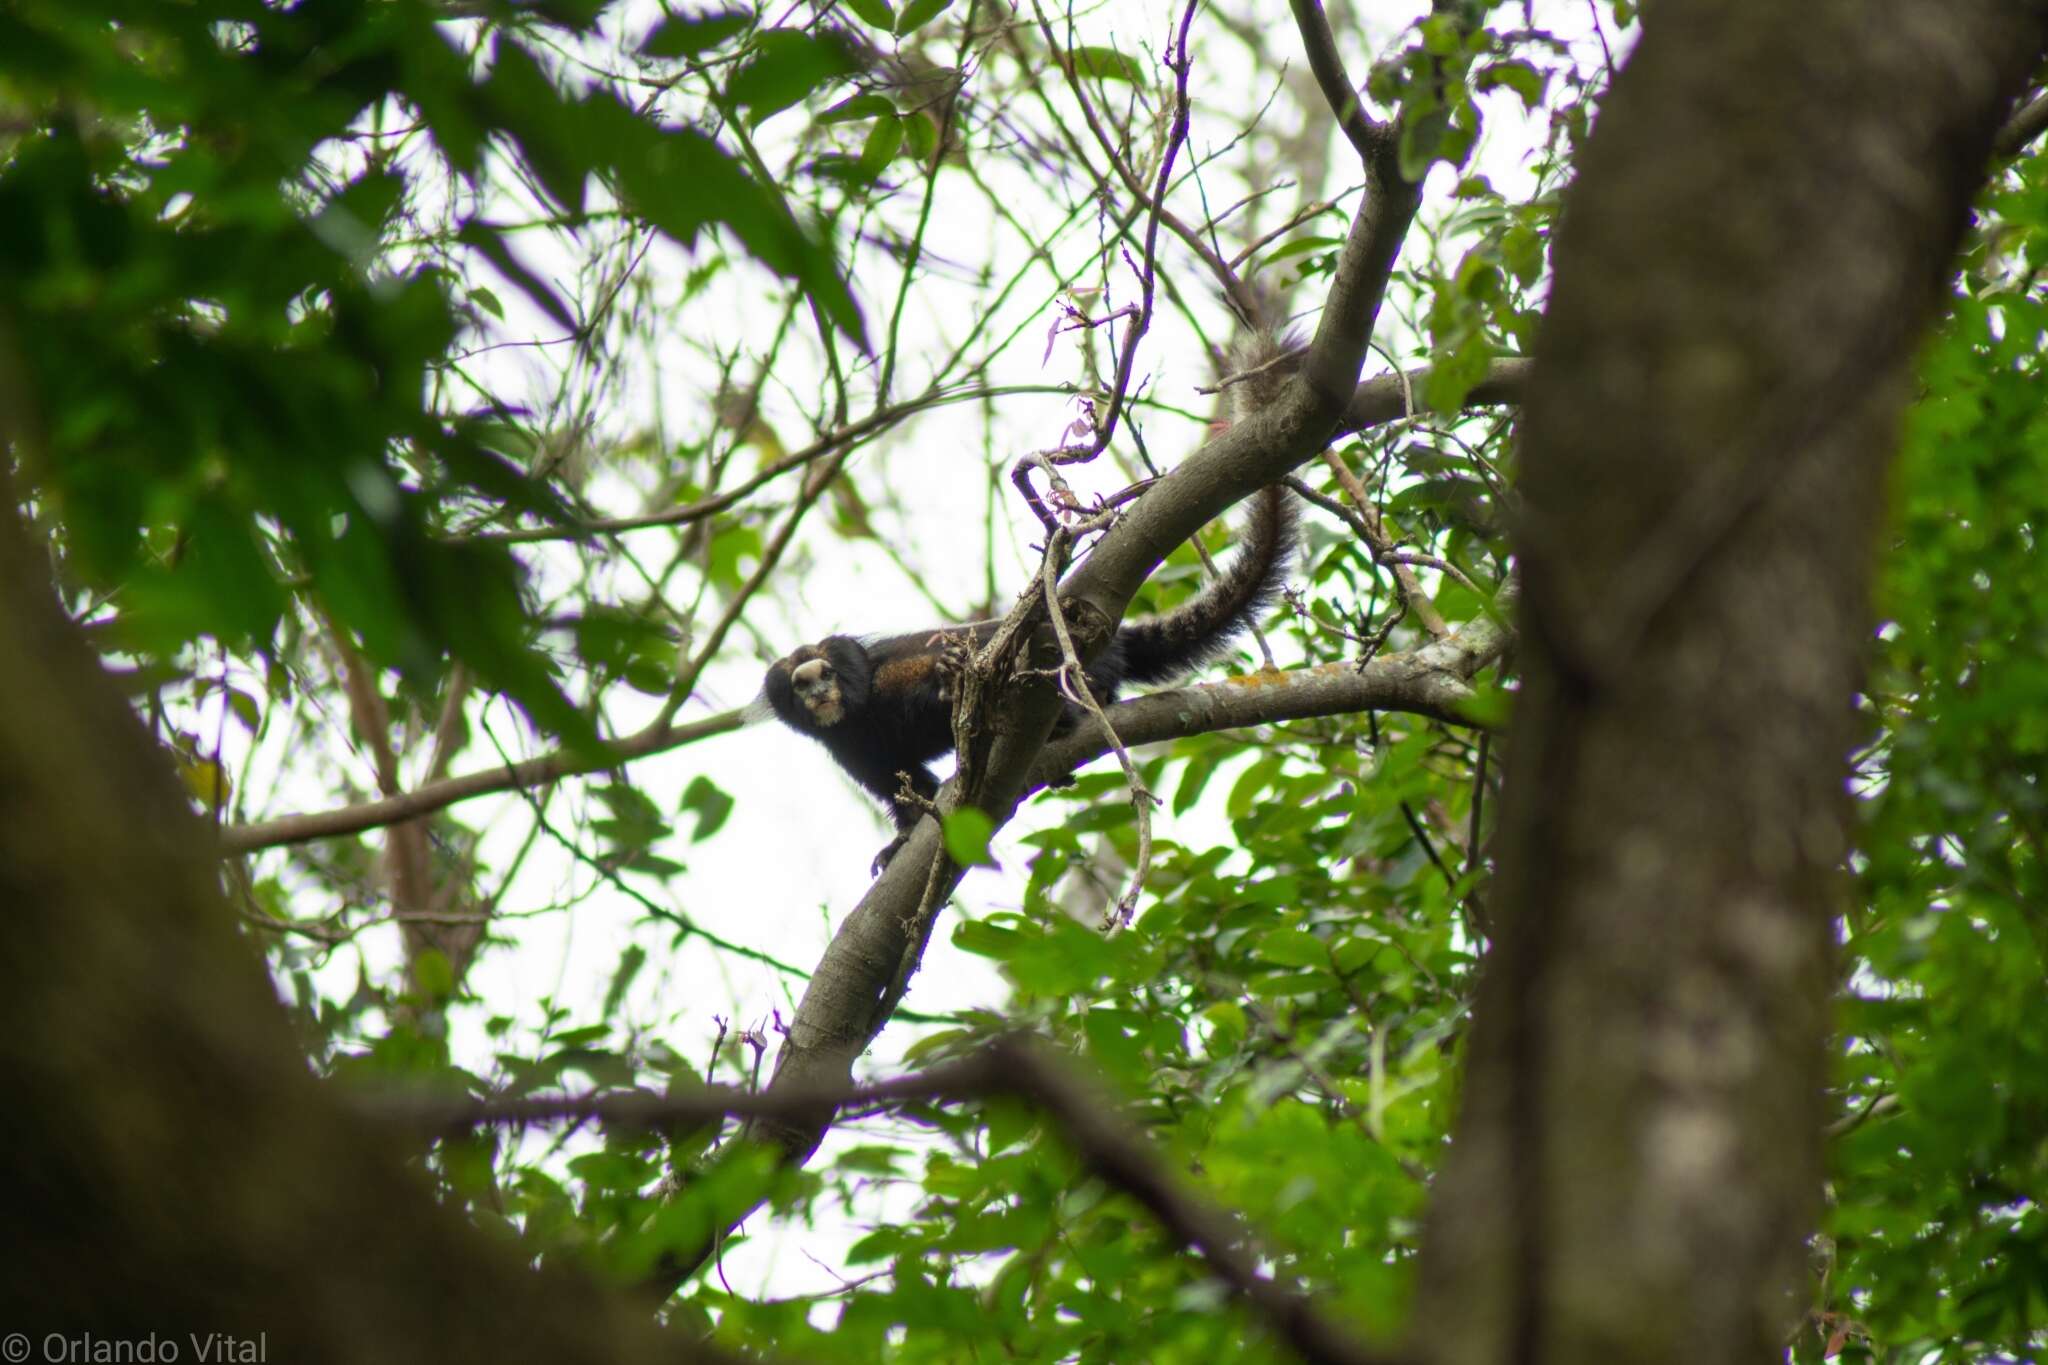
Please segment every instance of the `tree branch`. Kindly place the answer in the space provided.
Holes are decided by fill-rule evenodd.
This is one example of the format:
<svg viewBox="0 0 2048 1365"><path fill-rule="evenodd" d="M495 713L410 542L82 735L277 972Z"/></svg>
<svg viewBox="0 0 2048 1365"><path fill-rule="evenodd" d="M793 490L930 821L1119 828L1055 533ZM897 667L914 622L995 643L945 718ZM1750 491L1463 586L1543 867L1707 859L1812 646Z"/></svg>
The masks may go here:
<svg viewBox="0 0 2048 1365"><path fill-rule="evenodd" d="M1883 523L1885 475L1922 337L1941 305L1999 122L2044 49L2043 9L2004 0L1663 0L1609 94L1577 165L1552 253L1555 277L1520 433L1517 529L1528 602L1519 643L1522 678L1494 838L1488 958L1477 987L1460 1116L1427 1213L1411 1338L1440 1365L1516 1360L1638 1362L1777 1360L1810 1282L1808 1239L1821 1201L1840 866L1853 833L1844 759L1857 742L1852 701L1869 651L1873 549Z"/></svg>
<svg viewBox="0 0 2048 1365"><path fill-rule="evenodd" d="M1412 652L1379 656L1362 666L1339 662L1295 670L1255 672L1218 682L1148 694L1105 708L1119 738L1128 746L1160 742L1217 731L1292 720L1375 711L1401 712L1487 729L1464 709L1471 698L1470 678L1499 658L1513 638L1507 628L1480 617L1448 637ZM1098 724L1089 721L1046 745L1030 774L1031 787L1043 787L1110 750ZM1515 587L1502 589L1502 611L1511 611Z"/></svg>
<svg viewBox="0 0 2048 1365"><path fill-rule="evenodd" d="M22 495L0 477L0 799L0 903L8 907L8 951L0 954L0 1029L12 1122L3 1158L12 1200L4 1234L14 1302L34 1313L9 1327L92 1333L101 1342L262 1330L275 1360L369 1360L401 1365L457 1365L532 1357L563 1365L733 1360L715 1347L666 1333L593 1278L525 1255L440 1202L403 1146L315 1080L271 980L223 902L208 832L156 743L59 608L48 545L32 544L16 513ZM30 446L18 412L0 413L0 434L18 451Z"/></svg>
<svg viewBox="0 0 2048 1365"><path fill-rule="evenodd" d="M2016 155L2048 128L2048 94L2042 94L2029 101L2012 115L1999 131L1994 142L1994 151L2001 156Z"/></svg>
<svg viewBox="0 0 2048 1365"><path fill-rule="evenodd" d="M719 1088L683 1095L536 1096L519 1100L460 1104L389 1102L376 1107L430 1133L462 1132L475 1127L589 1119L642 1127L701 1124L732 1116L826 1123L841 1108L1008 1096L1021 1097L1049 1114L1076 1155L1092 1172L1148 1209L1181 1246L1193 1249L1226 1284L1271 1323L1277 1334L1309 1365L1389 1365L1394 1358L1362 1347L1354 1334L1327 1317L1312 1298L1260 1271L1262 1259L1233 1214L1201 1196L1173 1171L1144 1131L1122 1115L1117 1101L1043 1044L1027 1036L1013 1035L993 1039L979 1054L915 1075L864 1086L785 1087L752 1093Z"/></svg>
<svg viewBox="0 0 2048 1365"><path fill-rule="evenodd" d="M1357 385L1338 423L1337 434L1342 435L1416 415L1408 409L1408 396L1427 383L1432 370L1425 367L1376 376ZM1485 376L1466 394L1465 407L1519 404L1533 363L1527 358L1509 357L1493 360Z"/></svg>
<svg viewBox="0 0 2048 1365"><path fill-rule="evenodd" d="M219 833L218 850L229 855L365 831L417 817L474 797L542 785L564 777L600 770L744 727L749 722L745 709L734 709L687 724L660 727L620 740L600 754L580 754L562 750L508 765L433 782L406 793L323 812L288 816L226 828Z"/></svg>
<svg viewBox="0 0 2048 1365"><path fill-rule="evenodd" d="M1303 42L1310 69L1342 132L1367 162L1377 155L1386 129L1364 113L1357 85L1348 77L1320 0L1290 0L1290 6Z"/></svg>

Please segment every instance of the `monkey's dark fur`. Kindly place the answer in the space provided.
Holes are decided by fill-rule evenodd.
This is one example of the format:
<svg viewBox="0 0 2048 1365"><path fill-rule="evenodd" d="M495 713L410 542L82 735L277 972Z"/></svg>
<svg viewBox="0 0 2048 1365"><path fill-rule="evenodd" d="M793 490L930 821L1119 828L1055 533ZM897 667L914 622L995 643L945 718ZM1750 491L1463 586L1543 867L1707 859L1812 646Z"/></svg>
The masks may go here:
<svg viewBox="0 0 2048 1365"><path fill-rule="evenodd" d="M967 653L990 639L997 622L987 621L873 639L836 635L798 649L768 668L762 696L778 719L821 742L841 768L887 805L900 834L875 859L877 872L894 856L923 811L922 805L897 799L906 775L911 792L928 803L939 786L928 765L955 747L951 721L952 686ZM1223 654L1235 637L1270 605L1287 570L1295 537L1296 508L1283 489L1274 485L1255 496L1241 546L1225 570L1195 598L1170 612L1125 623L1086 669L1087 681L1098 702L1109 703L1125 683L1166 683ZM1071 702L1057 728L1070 728L1081 713Z"/></svg>

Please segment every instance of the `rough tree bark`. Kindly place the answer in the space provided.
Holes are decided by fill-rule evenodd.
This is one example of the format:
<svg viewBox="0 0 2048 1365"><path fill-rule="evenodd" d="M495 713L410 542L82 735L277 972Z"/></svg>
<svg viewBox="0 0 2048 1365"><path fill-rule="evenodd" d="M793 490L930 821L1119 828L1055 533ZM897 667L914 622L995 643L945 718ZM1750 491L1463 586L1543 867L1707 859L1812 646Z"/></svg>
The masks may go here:
<svg viewBox="0 0 2048 1365"><path fill-rule="evenodd" d="M1602 113L1568 202L1523 434L1524 689L1516 712L1492 910L1501 932L1481 983L1458 1137L1429 1222L1414 1339L1416 1356L1444 1362L1781 1360L1820 1186L1831 901L1844 843L1846 763L1882 484L1914 346L1933 315L1999 120L2042 50L2041 6L2009 0L1662 0Z"/></svg>

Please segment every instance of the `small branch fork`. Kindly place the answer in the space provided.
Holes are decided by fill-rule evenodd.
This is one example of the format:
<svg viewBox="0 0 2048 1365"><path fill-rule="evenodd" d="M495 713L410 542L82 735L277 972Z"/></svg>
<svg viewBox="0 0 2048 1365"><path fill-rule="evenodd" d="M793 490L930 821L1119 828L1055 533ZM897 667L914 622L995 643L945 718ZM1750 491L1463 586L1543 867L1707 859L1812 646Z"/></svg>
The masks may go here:
<svg viewBox="0 0 2048 1365"><path fill-rule="evenodd" d="M1356 474L1335 450L1325 449L1321 457L1351 502L1348 508L1316 493L1295 477L1287 481L1294 490L1317 505L1337 513L1367 542L1375 561L1390 570L1404 604L1435 639L1446 639L1453 631L1420 584L1410 566L1418 562L1440 570L1449 568L1433 557L1397 550L1370 494ZM1454 576L1464 578L1461 572L1449 569Z"/></svg>
<svg viewBox="0 0 2048 1365"><path fill-rule="evenodd" d="M1179 1177L1143 1130L1123 1116L1112 1099L1045 1044L1022 1034L996 1038L975 1055L917 1074L866 1086L762 1092L713 1087L682 1095L623 1094L531 1097L507 1101L463 1102L391 1099L378 1106L383 1115L424 1133L452 1136L483 1127L582 1121L647 1128L692 1127L730 1117L812 1121L845 1110L1000 1097L1024 1099L1051 1117L1074 1152L1095 1175L1146 1207L1180 1245L1196 1252L1219 1278L1269 1322L1275 1333L1309 1365L1396 1365L1398 1358L1360 1346L1355 1334L1327 1316L1314 1298L1260 1270L1275 1259L1255 1246L1238 1216L1204 1198Z"/></svg>
<svg viewBox="0 0 2048 1365"><path fill-rule="evenodd" d="M1072 537L1105 528L1115 515L1112 509L1075 528L1057 527L1041 564L1040 588L1062 653L1058 682L1063 695L1085 709L1100 725L1107 744L1115 754L1125 778L1136 820L1138 845L1130 884L1117 903L1116 924L1128 927L1148 873L1152 851L1152 810L1160 801L1143 782L1128 751L1090 685L1057 592L1058 567L1065 559Z"/></svg>
<svg viewBox="0 0 2048 1365"><path fill-rule="evenodd" d="M1058 532L1058 521L1030 483L1030 469L1044 469L1056 490L1072 505L1071 494L1054 470L1058 466L1092 461L1108 447L1116 432L1125 407L1140 342L1149 329L1154 312L1160 222L1176 159L1186 140L1190 123L1189 82L1192 64L1187 38L1200 0L1189 0L1168 50L1167 65L1175 77L1175 102L1173 119L1148 207L1142 262L1136 265L1141 291L1141 302L1116 311L1107 321L1128 316L1106 412L1099 419L1093 439L1086 445L1023 456L1012 469L1012 480L1050 537Z"/></svg>

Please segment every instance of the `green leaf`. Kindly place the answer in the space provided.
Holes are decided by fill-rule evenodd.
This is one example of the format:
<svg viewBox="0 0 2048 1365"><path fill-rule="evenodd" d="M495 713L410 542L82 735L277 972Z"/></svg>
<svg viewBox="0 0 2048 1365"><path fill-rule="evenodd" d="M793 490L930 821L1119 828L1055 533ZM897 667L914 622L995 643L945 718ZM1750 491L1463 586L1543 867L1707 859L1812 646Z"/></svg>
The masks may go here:
<svg viewBox="0 0 2048 1365"><path fill-rule="evenodd" d="M985 1111L987 1126L987 1146L991 1155L999 1153L1021 1142L1038 1128L1038 1115L1029 1105L1017 1102L1007 1102L998 1099L989 1101Z"/></svg>
<svg viewBox="0 0 2048 1365"><path fill-rule="evenodd" d="M1135 1011L1099 1007L1089 1010L1083 1017L1083 1029L1094 1058L1122 1083L1135 1087L1145 1085L1152 1069L1141 1040L1147 1031L1142 1017Z"/></svg>
<svg viewBox="0 0 2048 1365"><path fill-rule="evenodd" d="M261 706L254 697L219 678L203 676L193 683L193 694L196 699L218 694L228 713L239 720L249 734L254 735L260 730Z"/></svg>
<svg viewBox="0 0 2048 1365"><path fill-rule="evenodd" d="M774 114L794 105L830 81L861 69L842 40L794 30L774 29L756 35L751 59L735 74L726 91L727 99L750 112L749 125L758 126Z"/></svg>
<svg viewBox="0 0 2048 1365"><path fill-rule="evenodd" d="M1541 276L1543 261L1544 239L1535 229L1526 225L1516 225L1505 232L1500 239L1499 248L1503 260L1519 284L1526 288L1534 285Z"/></svg>
<svg viewBox="0 0 2048 1365"><path fill-rule="evenodd" d="M1114 971L1132 950L1117 940L1107 940L1070 920L1061 919L1049 924L1015 928L986 921L964 921L955 929L954 942L963 949L998 960L1021 989L1046 998L1063 998L1091 988Z"/></svg>
<svg viewBox="0 0 2048 1365"><path fill-rule="evenodd" d="M430 1001L444 1001L452 996L457 986L452 966L446 955L438 949L426 948L414 957L412 965L413 982Z"/></svg>
<svg viewBox="0 0 2048 1365"><path fill-rule="evenodd" d="M651 57L664 58L694 57L715 47L748 28L753 20L749 14L738 10L697 16L672 16L660 23L643 44L642 51Z"/></svg>
<svg viewBox="0 0 2048 1365"><path fill-rule="evenodd" d="M1473 696L1461 703L1459 710L1477 723L1498 731L1505 730L1510 720L1514 694L1501 686L1497 680L1489 679L1475 684Z"/></svg>
<svg viewBox="0 0 2048 1365"><path fill-rule="evenodd" d="M458 231L457 240L479 251L502 275L566 330L577 331L577 324L566 306L548 284L530 271L514 257L495 227L477 220L471 220Z"/></svg>
<svg viewBox="0 0 2048 1365"><path fill-rule="evenodd" d="M935 18L950 7L952 0L909 0L896 23L895 32L900 36L907 36Z"/></svg>
<svg viewBox="0 0 2048 1365"><path fill-rule="evenodd" d="M1233 1000L1222 1000L1210 1005L1203 1010L1201 1017L1210 1027L1209 1053L1213 1056L1223 1056L1235 1051L1249 1033L1249 1018L1241 1005Z"/></svg>
<svg viewBox="0 0 2048 1365"><path fill-rule="evenodd" d="M885 33L894 32L896 18L888 0L845 0L846 7L867 25Z"/></svg>
<svg viewBox="0 0 2048 1365"><path fill-rule="evenodd" d="M960 866L997 866L989 854L989 844L994 828L994 821L984 812L972 806L964 806L945 815L942 822L946 849L949 857Z"/></svg>
<svg viewBox="0 0 2048 1365"><path fill-rule="evenodd" d="M1207 746L1187 762L1169 807L1174 815L1179 816L1192 809L1218 768L1223 754L1215 746Z"/></svg>
<svg viewBox="0 0 2048 1365"><path fill-rule="evenodd" d="M883 116L894 116L897 112L895 104L884 95L862 92L832 106L819 114L815 121L822 126Z"/></svg>
<svg viewBox="0 0 2048 1365"><path fill-rule="evenodd" d="M894 157L903 144L905 135L903 120L892 117L877 120L864 145L860 157L861 168L871 177L879 175Z"/></svg>
<svg viewBox="0 0 2048 1365"><path fill-rule="evenodd" d="M931 167L938 149L939 128L935 119L927 112L920 111L906 116L902 120L914 155L921 166Z"/></svg>
<svg viewBox="0 0 2048 1365"><path fill-rule="evenodd" d="M1259 941L1259 956L1267 961L1286 966L1305 967L1327 967L1331 961L1328 943L1314 934L1300 929L1278 929L1263 935Z"/></svg>
<svg viewBox="0 0 2048 1365"><path fill-rule="evenodd" d="M620 960L607 990L600 1013L608 1019L614 1016L627 991L647 961L648 955L645 949L636 944L629 944L621 954Z"/></svg>
<svg viewBox="0 0 2048 1365"><path fill-rule="evenodd" d="M1138 84L1146 84L1147 76L1144 66L1112 46L1088 45L1074 48L1069 54L1074 69L1078 74L1106 81L1112 80Z"/></svg>
<svg viewBox="0 0 2048 1365"><path fill-rule="evenodd" d="M639 789L623 783L612 783L595 789L591 794L608 807L612 815L591 821L591 830L621 850L641 850L668 836L670 829L654 801Z"/></svg>
<svg viewBox="0 0 2048 1365"><path fill-rule="evenodd" d="M702 775L697 775L686 787L680 804L682 810L696 814L696 824L691 835L691 843L702 842L716 833L726 821L735 805L734 799Z"/></svg>
<svg viewBox="0 0 2048 1365"><path fill-rule="evenodd" d="M617 1152L595 1152L572 1157L565 1164L569 1170L594 1190L630 1193L645 1185L653 1173L645 1159L629 1154Z"/></svg>
<svg viewBox="0 0 2048 1365"><path fill-rule="evenodd" d="M635 140L631 124L646 130L647 138L618 153L619 186L628 199L661 228L688 246L704 223L721 220L731 227L748 251L777 274L796 279L827 316L865 350L865 329L861 315L829 249L801 229L776 191L753 180L715 141L692 129L651 130L607 96L604 117L621 139Z"/></svg>
<svg viewBox="0 0 2048 1365"><path fill-rule="evenodd" d="M1019 950L1022 938L1018 931L984 920L964 920L956 924L952 941L962 950L999 961L1007 960Z"/></svg>
<svg viewBox="0 0 2048 1365"><path fill-rule="evenodd" d="M845 1253L846 1263L850 1266L866 1264L891 1258L914 1243L902 1228L885 1226L856 1241Z"/></svg>
<svg viewBox="0 0 2048 1365"><path fill-rule="evenodd" d="M537 13L557 24L579 34L586 34L595 28L604 11L613 4L615 0L535 0L534 8Z"/></svg>
<svg viewBox="0 0 2048 1365"><path fill-rule="evenodd" d="M848 1148L832 1160L836 1167L869 1175L894 1176L900 1172L905 1154L894 1147L871 1145Z"/></svg>
<svg viewBox="0 0 2048 1365"><path fill-rule="evenodd" d="M1263 260L1270 263L1292 256L1336 249L1342 245L1344 239L1320 235L1311 235L1290 239L1264 255Z"/></svg>
<svg viewBox="0 0 2048 1365"><path fill-rule="evenodd" d="M623 677L630 686L650 696L667 696L675 682L675 644L667 625L638 611L599 605L589 608L573 625L577 656L602 673Z"/></svg>
<svg viewBox="0 0 2048 1365"><path fill-rule="evenodd" d="M1232 820L1241 820L1250 815L1257 800L1281 772L1281 763L1277 757L1268 756L1259 760L1244 771L1233 785L1227 801L1227 808Z"/></svg>
<svg viewBox="0 0 2048 1365"><path fill-rule="evenodd" d="M1542 103L1546 80L1545 76L1529 63L1521 60L1504 60L1483 65L1475 76L1474 87L1477 92L1483 92L1500 87L1506 87L1520 96L1526 109L1537 109Z"/></svg>
<svg viewBox="0 0 2048 1365"><path fill-rule="evenodd" d="M577 135L581 121L533 56L520 45L501 37L493 47L493 67L484 88L496 121L517 143L523 158L551 197L571 214L582 212L586 182L597 166Z"/></svg>

